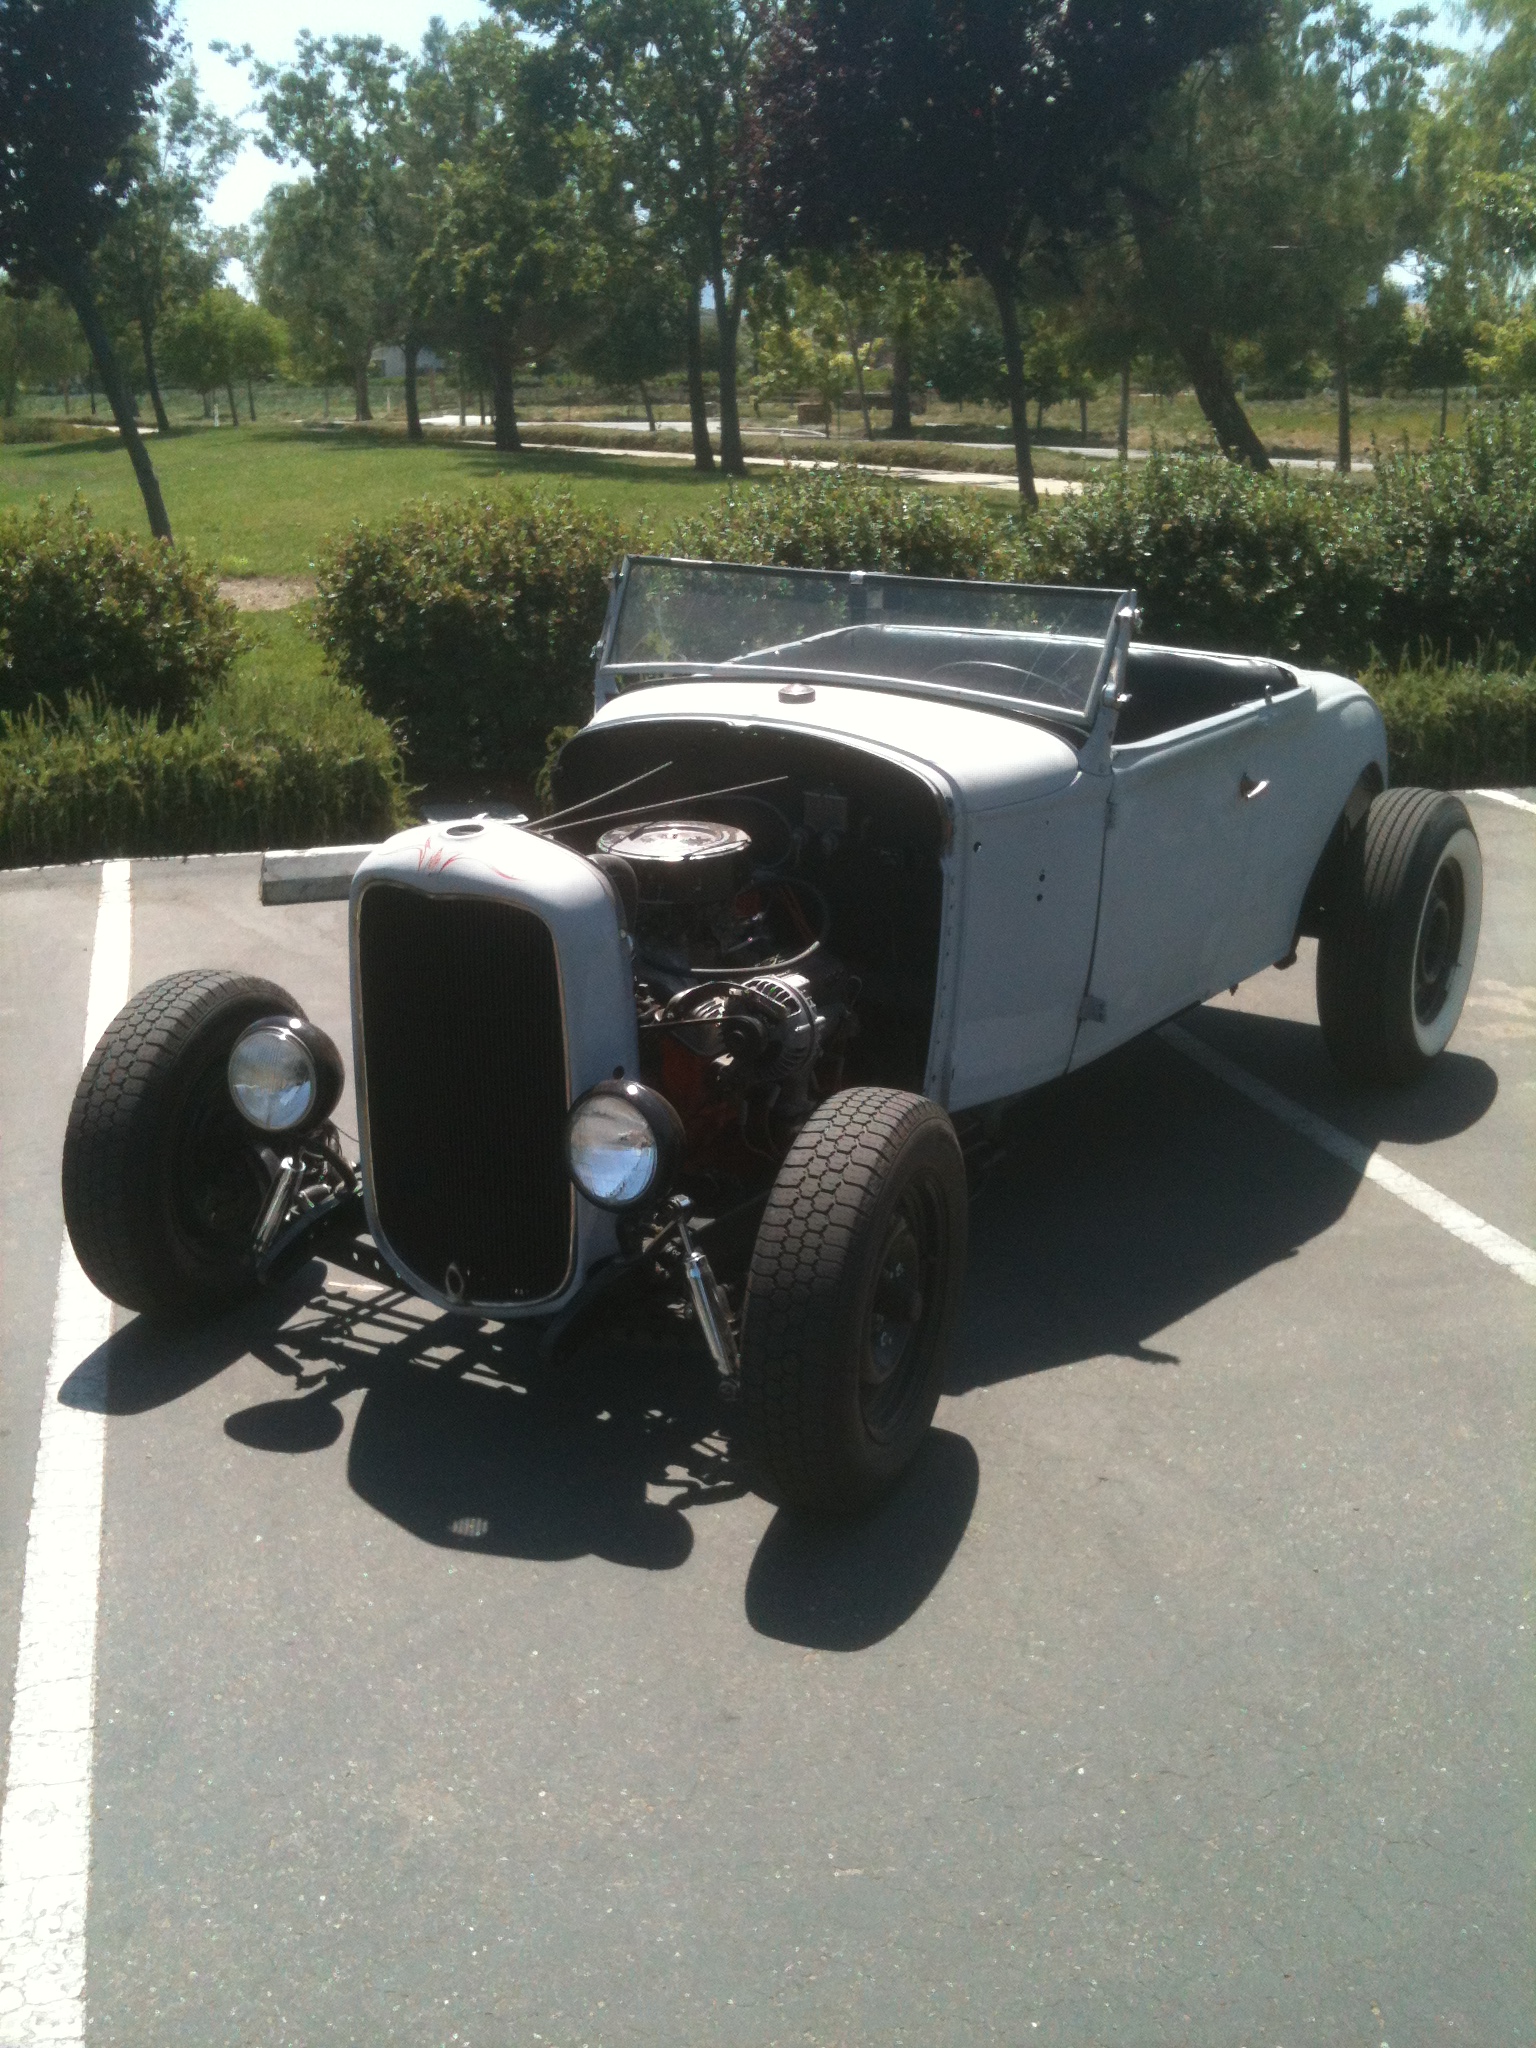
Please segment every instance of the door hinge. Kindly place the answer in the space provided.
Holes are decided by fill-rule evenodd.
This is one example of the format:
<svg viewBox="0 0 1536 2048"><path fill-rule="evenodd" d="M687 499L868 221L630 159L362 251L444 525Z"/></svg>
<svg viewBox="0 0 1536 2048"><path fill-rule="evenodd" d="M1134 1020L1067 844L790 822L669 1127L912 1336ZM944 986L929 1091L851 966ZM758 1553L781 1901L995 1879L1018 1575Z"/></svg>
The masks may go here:
<svg viewBox="0 0 1536 2048"><path fill-rule="evenodd" d="M1079 1005L1077 1016L1079 1023L1091 1022L1100 1023L1106 1021L1107 1011L1105 999L1093 994L1085 994Z"/></svg>
<svg viewBox="0 0 1536 2048"><path fill-rule="evenodd" d="M1117 804L1115 796L1112 794L1107 798L1105 816L1105 830L1112 829L1117 821Z"/></svg>

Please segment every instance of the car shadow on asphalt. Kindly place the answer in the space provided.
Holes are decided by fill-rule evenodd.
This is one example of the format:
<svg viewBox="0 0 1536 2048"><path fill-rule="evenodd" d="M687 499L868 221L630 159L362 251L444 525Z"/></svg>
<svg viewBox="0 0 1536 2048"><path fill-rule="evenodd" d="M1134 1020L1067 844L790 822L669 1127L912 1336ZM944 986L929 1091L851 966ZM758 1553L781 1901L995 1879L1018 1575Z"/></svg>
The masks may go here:
<svg viewBox="0 0 1536 2048"><path fill-rule="evenodd" d="M437 1314L403 1294L361 1303L329 1293L309 1302L280 1333L252 1346L258 1358L293 1379L296 1394L231 1414L225 1431L246 1446L283 1454L325 1449L342 1434L341 1398L363 1391L348 1449L348 1480L360 1497L404 1529L434 1545L548 1562L595 1556L632 1569L665 1570L685 1564L694 1545L689 1509L740 1497L749 1489L731 1454L709 1362L685 1341L599 1339L552 1366L505 1328ZM900 1628L935 1589L963 1537L977 1493L980 1468L971 1445L950 1431L934 1430L904 1481L875 1512L850 1525L827 1524L779 1508L760 1542L745 1588L746 1619L759 1633L802 1646L834 1650L866 1648Z"/></svg>
<svg viewBox="0 0 1536 2048"><path fill-rule="evenodd" d="M1180 1362L1159 1334L1264 1270L1285 1261L1339 1220L1359 1187L1358 1176L1153 1036L1141 1040L1023 1101L1008 1121L1005 1158L978 1191L973 1204L966 1304L947 1387L954 1394L1088 1358L1119 1356L1154 1366ZM1429 1142L1467 1128L1485 1113L1498 1090L1493 1072L1477 1058L1447 1053L1414 1088L1347 1096L1330 1072L1317 1027L1234 1012L1200 1011L1191 1022L1229 1057L1345 1123L1327 1089L1348 1105L1348 1128L1364 1141Z"/></svg>
<svg viewBox="0 0 1536 2048"><path fill-rule="evenodd" d="M325 1450L343 1434L342 1399L361 1393L347 1453L347 1479L360 1497L423 1543L553 1563L593 1555L632 1570L679 1568L694 1548L688 1510L747 1492L707 1358L686 1336L631 1329L599 1334L555 1364L515 1328L444 1315L400 1291L318 1283L314 1265L278 1294L192 1329L131 1323L70 1377L63 1399L116 1414L138 1414L187 1395L248 1354L289 1382L286 1395L231 1413L224 1428L236 1443L278 1456ZM1010 1117L1004 1157L974 1201L965 1306L948 1384L952 1395L1095 1356L1178 1363L1158 1334L1327 1231L1353 1198L1358 1178L1154 1037L1028 1098ZM976 1453L960 1434L936 1428L901 1486L866 1519L837 1527L777 1510L762 1537L744 1588L746 1619L760 1634L806 1647L856 1652L899 1630L937 1587L966 1534L980 1481ZM1448 1054L1415 1090L1349 1099L1350 1127L1368 1141L1426 1142L1468 1127L1489 1108L1497 1085L1481 1060ZM1202 1011L1197 1028L1243 1065L1313 1102L1331 1082L1315 1028L1264 1017Z"/></svg>

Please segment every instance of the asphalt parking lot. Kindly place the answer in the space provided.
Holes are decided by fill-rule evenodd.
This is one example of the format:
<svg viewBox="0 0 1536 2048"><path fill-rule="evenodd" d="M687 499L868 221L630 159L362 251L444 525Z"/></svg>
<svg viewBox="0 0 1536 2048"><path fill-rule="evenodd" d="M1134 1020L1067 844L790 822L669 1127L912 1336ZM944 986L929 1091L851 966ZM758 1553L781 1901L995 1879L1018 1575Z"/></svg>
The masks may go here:
<svg viewBox="0 0 1536 2048"><path fill-rule="evenodd" d="M910 1479L872 1521L842 1533L804 1528L741 1488L702 1356L600 1342L550 1374L501 1329L465 1324L316 1264L275 1297L191 1335L151 1334L123 1315L101 1354L70 1365L58 1399L106 1417L83 2037L91 2048L301 2044L1095 2044L1517 2044L1536 2037L1530 1850L1532 1291L1519 1275L1243 1094L1165 1035L1037 1096L975 1206L966 1316L938 1426ZM1198 1043L1525 1247L1536 1245L1536 812L1471 797L1489 874L1479 975L1451 1052L1408 1094L1352 1099L1332 1080L1314 1021L1309 958L1183 1020ZM0 1279L0 1738L10 1719L26 1544L60 1265L59 1146L80 1062L101 869L0 875ZM346 1044L344 907L260 908L255 856L132 864L131 986L192 964L266 972ZM27 2018L11 1987L0 2043L69 2038Z"/></svg>

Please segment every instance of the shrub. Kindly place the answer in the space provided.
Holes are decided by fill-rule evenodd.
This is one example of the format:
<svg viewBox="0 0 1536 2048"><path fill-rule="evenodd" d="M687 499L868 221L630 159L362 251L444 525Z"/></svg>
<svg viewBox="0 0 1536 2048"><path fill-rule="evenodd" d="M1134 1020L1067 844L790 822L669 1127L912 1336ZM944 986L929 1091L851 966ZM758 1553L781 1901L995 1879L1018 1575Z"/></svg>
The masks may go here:
<svg viewBox="0 0 1536 2048"><path fill-rule="evenodd" d="M1217 456L1153 455L1146 461L1122 465L1074 498L1057 500L1018 535L1015 573L1028 580L1135 587L1145 618L1143 637L1155 641L1348 665L1367 658L1374 607L1369 551L1349 489L1280 473L1264 477Z"/></svg>
<svg viewBox="0 0 1536 2048"><path fill-rule="evenodd" d="M299 729L236 734L207 719L160 729L153 719L76 696L62 708L0 716L0 866L130 855L178 854L376 839L408 822L399 758L387 727L365 718L346 740L336 731L316 736Z"/></svg>
<svg viewBox="0 0 1536 2048"><path fill-rule="evenodd" d="M174 548L157 543L146 546L93 526L85 503L77 498L62 510L44 499L32 514L0 514L0 712L23 711L38 703L61 709L71 696L88 695L132 713L167 721L181 715L226 672L240 644L236 613L218 596L217 579Z"/></svg>
<svg viewBox="0 0 1536 2048"><path fill-rule="evenodd" d="M855 468L803 473L788 472L768 484L731 489L724 502L704 514L678 522L668 539L668 552L703 558L810 568L867 569L936 577L972 577L1008 574L1004 539L1007 531L994 514L979 504L864 478Z"/></svg>
<svg viewBox="0 0 1536 2048"><path fill-rule="evenodd" d="M316 630L340 677L358 686L371 709L402 724L413 772L435 783L475 782L489 775L527 780L537 771L551 726L589 714L593 649L607 604L607 574L625 549L618 525L602 514L580 510L568 495L536 493L528 497L485 497L447 505L426 502L384 527L355 526L319 574Z"/></svg>
<svg viewBox="0 0 1536 2048"><path fill-rule="evenodd" d="M1475 659L1481 650L1504 645L1523 657L1536 656L1536 401L1471 411L1459 440L1438 441L1422 452L1396 451L1379 458L1375 485L1368 491L1373 571L1378 589L1374 644L1390 658L1428 646L1442 658Z"/></svg>
<svg viewBox="0 0 1536 2048"><path fill-rule="evenodd" d="M1395 662L1432 650L1442 659L1469 661L1500 645L1523 658L1536 654L1536 403L1470 413L1460 440L1381 455L1375 479L1354 484L1282 472L1263 477L1214 456L1156 456L1094 481L1075 499L1057 500L1016 536L1013 573L1032 579L1135 586L1144 611L1146 638L1188 645L1289 656L1312 663L1355 670L1376 656Z"/></svg>
<svg viewBox="0 0 1536 2048"><path fill-rule="evenodd" d="M1394 783L1444 788L1523 786L1536 779L1536 676L1488 671L1469 665L1388 668L1373 664L1361 678L1381 708L1387 730L1390 776Z"/></svg>

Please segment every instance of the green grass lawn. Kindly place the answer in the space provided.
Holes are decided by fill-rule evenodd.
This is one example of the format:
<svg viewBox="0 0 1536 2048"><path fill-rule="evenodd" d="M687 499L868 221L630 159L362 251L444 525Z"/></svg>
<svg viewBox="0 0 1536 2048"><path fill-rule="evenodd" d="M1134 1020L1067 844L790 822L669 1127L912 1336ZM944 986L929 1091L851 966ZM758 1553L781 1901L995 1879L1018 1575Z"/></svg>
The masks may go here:
<svg viewBox="0 0 1536 2048"><path fill-rule="evenodd" d="M481 491L542 485L568 490L580 502L603 507L628 524L648 515L664 522L698 509L722 484L680 466L539 451L504 457L489 449L440 442L411 446L402 437L245 426L237 431L198 430L149 443L176 538L197 557L229 575L308 575L329 537L343 535L353 518L380 521L416 497L450 499ZM147 538L144 508L126 456L119 447L92 445L0 446L0 506L29 505L44 493L65 500L79 491L100 524Z"/></svg>

